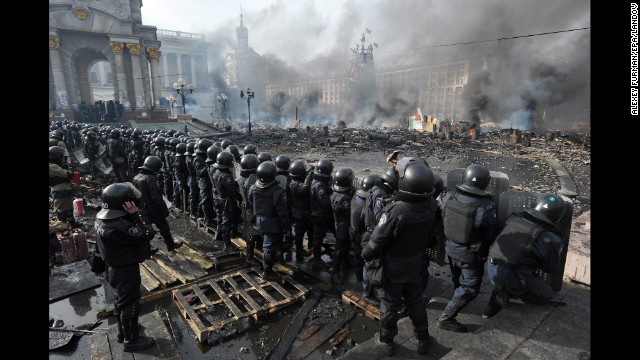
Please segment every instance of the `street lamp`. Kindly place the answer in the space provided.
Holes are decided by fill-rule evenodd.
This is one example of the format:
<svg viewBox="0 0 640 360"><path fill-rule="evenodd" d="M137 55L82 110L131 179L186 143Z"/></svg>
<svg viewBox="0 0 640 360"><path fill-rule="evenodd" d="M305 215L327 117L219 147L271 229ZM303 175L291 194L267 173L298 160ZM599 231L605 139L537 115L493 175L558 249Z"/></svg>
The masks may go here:
<svg viewBox="0 0 640 360"><path fill-rule="evenodd" d="M242 98L246 98L248 106L248 120L249 118L248 127L248 132L247 134L250 138L252 135L251 129L250 112L250 100L255 97L254 96L254 92L252 92L248 87L246 93L246 95L241 89L240 97Z"/></svg>
<svg viewBox="0 0 640 360"><path fill-rule="evenodd" d="M175 116L173 112L173 108L176 100L174 96L172 95L171 95L166 98L170 105L170 113L172 117L176 117Z"/></svg>
<svg viewBox="0 0 640 360"><path fill-rule="evenodd" d="M222 109L221 115L222 119L222 126L224 129L225 124L226 112L226 103L228 100L229 99L228 96L223 93L220 93L217 97L218 102L222 103L223 108Z"/></svg>
<svg viewBox="0 0 640 360"><path fill-rule="evenodd" d="M186 96L184 86L185 88L185 81L183 78L179 78L178 81L173 84L174 89L176 90L177 94L181 96L183 110L183 114L186 114L185 101ZM195 87L193 84L189 83L187 86L187 90L188 89L191 95Z"/></svg>

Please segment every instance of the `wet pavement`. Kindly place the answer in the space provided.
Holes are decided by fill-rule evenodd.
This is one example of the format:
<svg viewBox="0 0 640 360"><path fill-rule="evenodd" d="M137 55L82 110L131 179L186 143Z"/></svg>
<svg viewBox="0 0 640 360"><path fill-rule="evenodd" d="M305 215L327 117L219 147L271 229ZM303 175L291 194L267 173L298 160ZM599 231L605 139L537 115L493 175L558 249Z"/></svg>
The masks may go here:
<svg viewBox="0 0 640 360"><path fill-rule="evenodd" d="M490 320L482 319L481 314L490 293L485 280L479 296L457 318L470 327L470 334L448 333L433 325L452 292L449 268L432 265L430 269L431 278L426 293L428 299L436 299L427 305L431 332L435 341L427 356L421 357L415 351L415 344L410 331L410 322L405 318L399 324L404 340L396 358L455 359L482 359L486 358L531 359L587 359L590 353L590 287L565 282L558 296L570 305L540 310L522 306L504 310ZM161 308L166 309L180 354L186 359L263 359L275 345L295 316L302 303L296 303L268 316L261 316L252 329L214 347L199 343L171 297L142 304L142 315ZM561 186L553 168L532 154L515 153L497 154L481 149L463 152L435 150L428 148L415 148L406 150L405 156L420 156L426 159L434 171L445 179L448 171L479 162L492 170L507 173L513 188L539 192L557 192ZM366 151L339 148L313 149L304 146L270 148L258 142L259 150L311 160L323 158L335 159L334 168L351 167L358 178L372 173L382 173L389 166L385 161L387 151ZM311 290L316 287L323 290L324 294L305 323L305 327L313 323L329 323L350 306L344 303L339 296L343 290L354 288L357 293L362 293L354 275L346 276L344 285L331 291L328 272L314 272L307 263L296 266L304 271L297 271L293 278ZM364 317L358 309L356 315L348 324L349 336L335 348L326 341L304 359L337 359L381 358L372 347L371 338L378 328L378 321ZM97 319L96 312L112 304L109 285L79 293L49 305L50 317L63 320L66 327L92 323ZM575 203L574 218L590 208L590 186L589 165L564 161L565 168L577 181L578 197ZM188 238L190 242L204 253L218 251L220 246L189 221L169 217L172 233ZM73 339L67 346L49 352L49 359L91 359L90 341L92 334ZM484 344L504 343L510 346L498 353L489 351ZM115 318L109 316L97 329L115 326ZM84 222L91 225L96 212L88 209ZM164 247L160 240L154 239L156 246ZM301 340L294 340L293 349L300 344ZM356 354L364 349L361 357ZM89 229L88 238L93 237Z"/></svg>

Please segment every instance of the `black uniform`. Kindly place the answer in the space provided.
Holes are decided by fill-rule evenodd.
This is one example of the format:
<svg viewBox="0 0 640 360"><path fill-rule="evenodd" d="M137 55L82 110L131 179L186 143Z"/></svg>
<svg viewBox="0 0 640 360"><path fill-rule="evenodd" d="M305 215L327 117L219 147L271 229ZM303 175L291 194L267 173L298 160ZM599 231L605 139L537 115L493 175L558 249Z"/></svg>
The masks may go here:
<svg viewBox="0 0 640 360"><path fill-rule="evenodd" d="M213 179L215 187L219 197L219 202L220 206L218 207L221 211L221 220L220 227L222 234L222 239L226 247L231 243L231 232L234 219L238 217L240 212L237 202L243 200L239 188L238 183L236 182L232 173L232 169L227 169L217 168Z"/></svg>
<svg viewBox="0 0 640 360"><path fill-rule="evenodd" d="M195 154L187 155L185 160L189 174L188 180L189 194L189 205L190 217L195 220L199 214L200 189L198 184L197 175L193 162L195 158Z"/></svg>
<svg viewBox="0 0 640 360"><path fill-rule="evenodd" d="M258 242L260 250L262 247L262 240L261 235L254 231L251 222L253 215L253 207L249 205L248 194L250 188L256 182L257 178L254 170L250 171L242 170L240 172L240 176L237 181L242 201L240 208L241 212L241 217L243 221L242 234L243 239L247 242L247 262L250 262L254 255L254 250L256 246Z"/></svg>
<svg viewBox="0 0 640 360"><path fill-rule="evenodd" d="M313 174L309 173L304 180L297 177L292 177L289 187L291 196L290 201L291 214L293 222L294 237L294 241L296 248L296 260L300 261L302 258L298 255L304 253L303 244L304 234L306 233L309 240L308 247L313 246L312 226L310 214L310 192Z"/></svg>
<svg viewBox="0 0 640 360"><path fill-rule="evenodd" d="M112 162L113 172L117 182L122 182L128 180L127 173L128 166L127 162L127 158L126 147L124 141L118 137L112 137L112 138L108 140L108 146L109 156Z"/></svg>
<svg viewBox="0 0 640 360"><path fill-rule="evenodd" d="M350 206L350 234L349 234L355 254L355 273L357 281L363 281L363 266L364 264L361 258L361 246L362 234L366 231L364 217L364 213L363 209L365 208L366 198L360 196L357 191L356 193L352 198Z"/></svg>
<svg viewBox="0 0 640 360"><path fill-rule="evenodd" d="M327 231L334 231L334 224L330 198L332 191L329 185L330 179L317 176L313 180L311 186L311 199L310 204L311 218L313 230L313 240L314 262L317 264L321 262L321 249L324 244L326 249L330 254L329 246L323 242Z"/></svg>
<svg viewBox="0 0 640 360"><path fill-rule="evenodd" d="M373 232L369 241L362 249L362 259L369 261L380 258L384 272L381 290L381 299L380 342L391 343L398 332L397 323L399 319L399 312L404 302L407 307L407 313L413 323L415 336L420 340L428 337L428 319L422 296L425 282L428 278L428 263L423 256L435 218L437 203L432 197L418 198L405 194L398 194L393 197L394 201L385 207L378 223Z"/></svg>
<svg viewBox="0 0 640 360"><path fill-rule="evenodd" d="M337 274L340 272L341 264L345 260L348 255L350 247L350 238L349 234L351 215L351 204L352 194L351 190L346 190L348 191L340 192L334 191L330 198L335 224L335 237L336 241L335 248L332 255L333 264L332 273Z"/></svg>
<svg viewBox="0 0 640 360"><path fill-rule="evenodd" d="M183 211L188 211L188 209L183 207L186 200L185 196L189 193L188 180L189 173L187 167L186 156L183 154L176 154L174 158L173 166L174 188L174 204L179 209Z"/></svg>
<svg viewBox="0 0 640 360"><path fill-rule="evenodd" d="M207 226L214 228L216 227L216 215L213 204L213 186L209 176L208 167L206 163L207 158L205 153L196 153L193 162L194 169L198 185L199 193L199 204L204 214Z"/></svg>

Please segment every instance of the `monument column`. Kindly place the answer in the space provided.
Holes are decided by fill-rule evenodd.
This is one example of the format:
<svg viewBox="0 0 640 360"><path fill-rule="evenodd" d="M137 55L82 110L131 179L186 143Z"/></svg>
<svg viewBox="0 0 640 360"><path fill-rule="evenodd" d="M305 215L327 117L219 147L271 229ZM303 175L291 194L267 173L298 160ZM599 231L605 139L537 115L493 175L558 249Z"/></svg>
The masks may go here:
<svg viewBox="0 0 640 360"><path fill-rule="evenodd" d="M50 60L54 84L54 93L56 109L58 110L63 109L70 109L66 83L63 72L59 50L60 46L60 39L55 32L54 35L49 35Z"/></svg>
<svg viewBox="0 0 640 360"><path fill-rule="evenodd" d="M163 76L164 74L163 81L164 87L171 87L170 79L169 75L168 66L168 55L164 54L162 54L163 66Z"/></svg>
<svg viewBox="0 0 640 360"><path fill-rule="evenodd" d="M124 64L123 54L124 44L123 42L110 41L109 44L114 54L116 71L114 75L115 75L114 87L114 97L120 101L120 102L125 108L130 109L132 104L129 100L129 96L128 91L126 84Z"/></svg>
<svg viewBox="0 0 640 360"><path fill-rule="evenodd" d="M160 58L161 52L159 48L153 48L149 47L146 48L149 62L150 66L151 80L153 100L154 107L159 107L161 94L160 83L158 76L158 65ZM166 74L166 61L164 65L165 72Z"/></svg>
<svg viewBox="0 0 640 360"><path fill-rule="evenodd" d="M129 53L131 57L132 69L132 73L134 82L135 104L136 109L147 109L150 102L149 94L145 94L143 81L142 78L141 64L140 57L141 45L137 43L127 43L127 47L129 48Z"/></svg>

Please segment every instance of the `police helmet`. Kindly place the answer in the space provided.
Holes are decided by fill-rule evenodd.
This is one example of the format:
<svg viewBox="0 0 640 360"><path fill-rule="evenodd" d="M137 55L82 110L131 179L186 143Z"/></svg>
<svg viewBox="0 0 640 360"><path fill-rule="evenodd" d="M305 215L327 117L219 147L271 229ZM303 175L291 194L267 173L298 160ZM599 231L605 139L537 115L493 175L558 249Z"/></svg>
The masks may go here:
<svg viewBox="0 0 640 360"><path fill-rule="evenodd" d="M133 130L132 136L137 138L141 136L142 135L142 131L140 129L137 129Z"/></svg>
<svg viewBox="0 0 640 360"><path fill-rule="evenodd" d="M222 148L222 146L221 141L216 141L212 144L214 145Z"/></svg>
<svg viewBox="0 0 640 360"><path fill-rule="evenodd" d="M461 185L457 185L457 189L464 192L472 194L477 195L483 196L488 195L485 190L489 184L491 178L489 170L485 167L479 164L472 164L466 167Z"/></svg>
<svg viewBox="0 0 640 360"><path fill-rule="evenodd" d="M275 162L276 167L278 172L287 172L289 169L291 162L290 157L285 155L280 155L276 157Z"/></svg>
<svg viewBox="0 0 640 360"><path fill-rule="evenodd" d="M171 138L169 141L169 148L171 149L175 149L178 144L180 144L180 140L176 138Z"/></svg>
<svg viewBox="0 0 640 360"><path fill-rule="evenodd" d="M260 163L258 167L256 173L256 177L259 179L255 182L257 187L264 188L274 183L276 180L277 171L274 163L270 161L265 161Z"/></svg>
<svg viewBox="0 0 640 360"><path fill-rule="evenodd" d="M51 137L56 139L59 140L63 140L64 136L64 133L60 130L54 130L51 135Z"/></svg>
<svg viewBox="0 0 640 360"><path fill-rule="evenodd" d="M186 144L186 148L187 150L185 154L188 155L190 155L194 153L194 149L196 144L196 142L187 142Z"/></svg>
<svg viewBox="0 0 640 360"><path fill-rule="evenodd" d="M207 156L206 163L209 164L215 163L217 161L217 157L219 153L223 151L221 147L214 145L212 145L207 148Z"/></svg>
<svg viewBox="0 0 640 360"><path fill-rule="evenodd" d="M201 153L206 154L207 150L210 146L214 145L212 141L211 140L206 138L201 138L197 143L195 153Z"/></svg>
<svg viewBox="0 0 640 360"><path fill-rule="evenodd" d="M119 138L121 134L120 130L116 129L112 129L110 132L110 134L111 138L116 139L118 139Z"/></svg>
<svg viewBox="0 0 640 360"><path fill-rule="evenodd" d="M237 145L231 144L225 150L231 153L235 159L241 158L241 156L238 148Z"/></svg>
<svg viewBox="0 0 640 360"><path fill-rule="evenodd" d="M128 201L134 202L138 206L141 198L141 194L139 190L129 182L126 183L117 183L111 184L104 189L101 196L102 200L102 209L96 214L97 219L106 220L119 218L128 214L124 209L124 203Z"/></svg>
<svg viewBox="0 0 640 360"><path fill-rule="evenodd" d="M177 131L174 129L170 129L167 133L168 135L173 136Z"/></svg>
<svg viewBox="0 0 640 360"><path fill-rule="evenodd" d="M217 154L216 161L214 165L215 168L220 169L228 169L233 168L234 157L232 156L234 155L229 152L225 151L222 151Z"/></svg>
<svg viewBox="0 0 640 360"><path fill-rule="evenodd" d="M187 148L187 144L183 143L180 143L176 145L176 156L184 156L184 155L186 152Z"/></svg>
<svg viewBox="0 0 640 360"><path fill-rule="evenodd" d="M260 163L256 155L254 154L244 154L241 159L240 164L241 168L245 171L256 171L256 170Z"/></svg>
<svg viewBox="0 0 640 360"><path fill-rule="evenodd" d="M154 142L157 147L163 147L165 146L166 138L161 136L158 136L155 140Z"/></svg>
<svg viewBox="0 0 640 360"><path fill-rule="evenodd" d="M139 169L145 169L153 172L156 173L161 169L162 165L162 161L159 157L152 155L146 157L142 166L139 167Z"/></svg>
<svg viewBox="0 0 640 360"><path fill-rule="evenodd" d="M433 193L434 178L432 170L422 162L418 161L410 162L405 166L398 169L399 180L398 181L398 192L412 195L420 197L424 197L431 196Z"/></svg>
<svg viewBox="0 0 640 360"><path fill-rule="evenodd" d="M395 170L392 166L386 170L384 174L381 175L381 182L386 182L388 185L392 190L396 190L398 187L398 178Z"/></svg>
<svg viewBox="0 0 640 360"><path fill-rule="evenodd" d="M314 175L325 178L329 178L330 177L333 170L333 163L331 160L327 159L320 159L315 166Z"/></svg>
<svg viewBox="0 0 640 360"><path fill-rule="evenodd" d="M96 138L97 136L96 132L92 131L88 131L86 134L87 137L92 138Z"/></svg>
<svg viewBox="0 0 640 360"><path fill-rule="evenodd" d="M306 177L307 173L307 165L306 161L302 159L299 159L292 162L289 168L289 173L291 177L298 178L302 178Z"/></svg>
<svg viewBox="0 0 640 360"><path fill-rule="evenodd" d="M252 144L249 144L245 146L243 150L243 154L253 154L257 155L257 146L256 146Z"/></svg>
<svg viewBox="0 0 640 360"><path fill-rule="evenodd" d="M225 149L230 145L232 145L232 141L228 139L223 139L221 143L221 147L224 149Z"/></svg>
<svg viewBox="0 0 640 360"><path fill-rule="evenodd" d="M375 186L380 186L381 184L380 180L380 176L376 174L368 174L362 181L360 187L357 191L357 195L363 198L367 197L370 190Z"/></svg>
<svg viewBox="0 0 640 360"><path fill-rule="evenodd" d="M66 155L65 153L65 149L59 146L52 146L50 147L49 148L49 161L56 164L61 165L63 164L63 160Z"/></svg>
<svg viewBox="0 0 640 360"><path fill-rule="evenodd" d="M566 204L560 195L544 193L537 196L531 209L526 209L525 212L538 219L552 226L556 226L566 213Z"/></svg>
<svg viewBox="0 0 640 360"><path fill-rule="evenodd" d="M434 174L434 183L433 188L434 186L434 193L431 195L435 198L439 198L438 197L444 190L444 183L443 178L436 174Z"/></svg>
<svg viewBox="0 0 640 360"><path fill-rule="evenodd" d="M332 190L339 192L348 191L352 189L353 183L353 170L350 168L341 168L336 170L333 176L334 182L332 186Z"/></svg>
<svg viewBox="0 0 640 360"><path fill-rule="evenodd" d="M258 154L258 158L260 162L261 163L267 161L271 161L272 159L271 154L267 152L261 152Z"/></svg>

